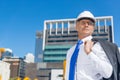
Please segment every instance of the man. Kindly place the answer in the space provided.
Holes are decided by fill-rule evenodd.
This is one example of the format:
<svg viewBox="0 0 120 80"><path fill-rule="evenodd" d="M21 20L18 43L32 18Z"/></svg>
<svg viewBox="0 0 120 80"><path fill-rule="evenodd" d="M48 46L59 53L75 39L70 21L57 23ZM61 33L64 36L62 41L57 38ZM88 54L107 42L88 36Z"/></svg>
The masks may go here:
<svg viewBox="0 0 120 80"><path fill-rule="evenodd" d="M84 11L77 17L76 24L76 29L78 33L78 43L68 50L66 60L66 74L65 79L68 80L120 80L120 55L118 49L118 47L114 44L107 41L100 40L96 39L93 39L92 34L94 31L95 22L95 18L93 14L92 13L88 11Z"/></svg>

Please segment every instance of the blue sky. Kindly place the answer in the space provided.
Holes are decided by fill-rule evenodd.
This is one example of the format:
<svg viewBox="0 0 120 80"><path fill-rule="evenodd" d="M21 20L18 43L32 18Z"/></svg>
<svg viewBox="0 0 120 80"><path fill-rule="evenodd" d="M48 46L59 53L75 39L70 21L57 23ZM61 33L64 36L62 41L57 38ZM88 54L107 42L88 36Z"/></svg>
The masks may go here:
<svg viewBox="0 0 120 80"><path fill-rule="evenodd" d="M119 47L120 45L120 37L117 35L120 35L120 7L119 5L120 1L118 0L0 0L0 47L8 48L12 49L15 56L23 57L28 53L35 53L35 37L36 31L42 31L43 29L44 20L58 19L75 18L76 18L79 13L85 10L90 10L96 17L101 16L113 16L114 22L114 30L115 42Z"/></svg>

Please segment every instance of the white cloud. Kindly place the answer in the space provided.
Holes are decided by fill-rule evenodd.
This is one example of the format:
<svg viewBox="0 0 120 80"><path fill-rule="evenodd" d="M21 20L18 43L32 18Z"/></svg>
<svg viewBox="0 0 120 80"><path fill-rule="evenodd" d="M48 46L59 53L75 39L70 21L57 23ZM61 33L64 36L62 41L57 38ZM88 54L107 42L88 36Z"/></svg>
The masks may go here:
<svg viewBox="0 0 120 80"><path fill-rule="evenodd" d="M27 53L27 55L25 57L25 62L30 63L34 63L34 55L31 53Z"/></svg>

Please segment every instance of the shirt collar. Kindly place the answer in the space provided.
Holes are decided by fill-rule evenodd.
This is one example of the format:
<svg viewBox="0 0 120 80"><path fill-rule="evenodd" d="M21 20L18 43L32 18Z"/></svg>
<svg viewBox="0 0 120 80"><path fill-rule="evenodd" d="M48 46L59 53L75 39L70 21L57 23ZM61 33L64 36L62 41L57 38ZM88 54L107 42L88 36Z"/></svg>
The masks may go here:
<svg viewBox="0 0 120 80"><path fill-rule="evenodd" d="M87 36L89 37L86 37L82 39L83 43L88 40L90 40L94 37L91 36Z"/></svg>

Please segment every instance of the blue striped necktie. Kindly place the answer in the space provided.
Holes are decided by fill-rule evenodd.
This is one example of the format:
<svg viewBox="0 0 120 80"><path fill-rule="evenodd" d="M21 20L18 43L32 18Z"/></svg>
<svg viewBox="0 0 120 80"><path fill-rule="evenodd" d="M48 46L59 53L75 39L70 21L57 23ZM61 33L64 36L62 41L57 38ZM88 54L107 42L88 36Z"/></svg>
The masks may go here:
<svg viewBox="0 0 120 80"><path fill-rule="evenodd" d="M69 80L74 80L75 69L75 65L77 60L77 58L79 51L79 47L83 42L80 40L78 40L76 47L72 56L71 57L70 63L69 74Z"/></svg>

